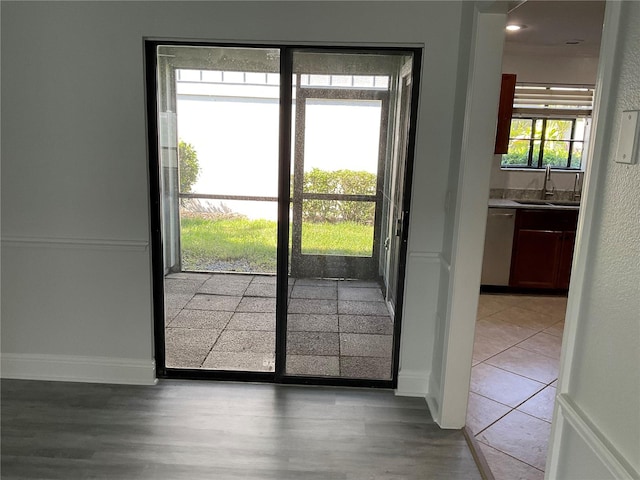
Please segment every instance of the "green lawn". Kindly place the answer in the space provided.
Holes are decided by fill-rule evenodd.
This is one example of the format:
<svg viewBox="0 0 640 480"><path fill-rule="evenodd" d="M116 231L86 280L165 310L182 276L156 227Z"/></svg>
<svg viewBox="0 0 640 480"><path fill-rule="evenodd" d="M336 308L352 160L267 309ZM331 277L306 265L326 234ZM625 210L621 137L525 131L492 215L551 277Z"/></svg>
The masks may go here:
<svg viewBox="0 0 640 480"><path fill-rule="evenodd" d="M276 263L277 225L275 221L263 220L249 220L244 218L216 219L197 217L182 217L181 222L181 241L183 270L230 270L252 272L276 272ZM303 229L303 254L326 254L356 256L371 256L373 227L349 222L342 223L305 223Z"/></svg>

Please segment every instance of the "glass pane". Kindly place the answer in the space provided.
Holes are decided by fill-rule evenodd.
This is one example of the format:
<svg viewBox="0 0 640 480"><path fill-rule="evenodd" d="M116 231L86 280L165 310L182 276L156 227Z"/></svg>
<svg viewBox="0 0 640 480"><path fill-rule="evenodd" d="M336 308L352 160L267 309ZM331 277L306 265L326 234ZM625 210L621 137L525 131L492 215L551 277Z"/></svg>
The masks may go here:
<svg viewBox="0 0 640 480"><path fill-rule="evenodd" d="M250 273L276 273L277 223L277 202L226 201L199 199L182 199L180 211L182 267L183 271L237 272Z"/></svg>
<svg viewBox="0 0 640 480"><path fill-rule="evenodd" d="M375 178L378 166L380 135L380 125L382 104L381 100L335 99L330 97L336 92L332 90L309 92L319 97L326 94L329 98L310 98L306 100L305 111L305 137L304 164L305 172L316 170L327 172L343 171L355 174L367 173L373 176L373 189L375 193ZM366 185L360 188L352 179L350 185L344 184L350 190L367 189ZM329 179L326 188L334 189Z"/></svg>
<svg viewBox="0 0 640 480"><path fill-rule="evenodd" d="M279 87L279 50L212 47L160 46L158 50L158 65L161 184L163 246L165 250L165 353L167 368L220 370L275 371L275 287L277 227Z"/></svg>
<svg viewBox="0 0 640 480"><path fill-rule="evenodd" d="M550 140L570 140L571 138L572 129L573 121L569 120L548 119L546 126L545 139Z"/></svg>
<svg viewBox="0 0 640 480"><path fill-rule="evenodd" d="M376 189L377 174L366 170L352 170L348 169L330 170L326 170L316 167L314 167L304 172L303 185L303 193L310 193L334 195L375 195Z"/></svg>
<svg viewBox="0 0 640 480"><path fill-rule="evenodd" d="M570 168L580 168L581 166L584 146L583 142L574 142L573 147L571 161Z"/></svg>
<svg viewBox="0 0 640 480"><path fill-rule="evenodd" d="M576 126L575 130L574 139L577 140L583 141L585 138L587 123L587 119L583 118L578 118L580 119L576 119Z"/></svg>
<svg viewBox="0 0 640 480"><path fill-rule="evenodd" d="M279 84L267 84L266 73L260 73L258 78L249 77L254 83L233 83L242 81L245 77L232 77L229 72L224 72L224 79L217 82L211 81L198 84L177 82L177 127L179 140L197 152L199 170L193 181L180 193L197 193L225 195L277 196L278 152ZM261 84L256 83L261 78Z"/></svg>
<svg viewBox="0 0 640 480"><path fill-rule="evenodd" d="M527 139L531 138L532 132L532 127L533 119L524 119L514 118L511 120L510 133L510 138L515 139Z"/></svg>
<svg viewBox="0 0 640 480"><path fill-rule="evenodd" d="M510 140L507 154L502 155L502 166L526 166L528 163L530 144L530 140Z"/></svg>
<svg viewBox="0 0 640 480"><path fill-rule="evenodd" d="M566 141L546 141L544 145L543 162L543 166L551 165L552 167L559 168L566 168L568 159L570 142Z"/></svg>

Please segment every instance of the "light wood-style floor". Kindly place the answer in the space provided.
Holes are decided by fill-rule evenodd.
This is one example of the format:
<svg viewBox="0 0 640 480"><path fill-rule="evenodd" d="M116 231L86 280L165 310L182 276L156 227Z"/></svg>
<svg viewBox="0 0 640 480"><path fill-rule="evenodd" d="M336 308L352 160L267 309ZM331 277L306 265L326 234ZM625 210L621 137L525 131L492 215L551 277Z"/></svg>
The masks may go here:
<svg viewBox="0 0 640 480"><path fill-rule="evenodd" d="M135 386L8 380L2 380L2 479L13 479L184 479L403 479L481 479L461 431L442 430L432 421L424 399L395 397L392 391L379 390L165 380L154 386Z"/></svg>

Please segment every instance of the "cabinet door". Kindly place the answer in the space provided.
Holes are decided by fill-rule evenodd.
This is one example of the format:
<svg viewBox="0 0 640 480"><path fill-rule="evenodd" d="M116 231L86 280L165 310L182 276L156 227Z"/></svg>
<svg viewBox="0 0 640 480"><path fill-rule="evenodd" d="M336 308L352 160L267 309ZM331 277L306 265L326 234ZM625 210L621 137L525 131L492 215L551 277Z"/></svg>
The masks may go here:
<svg viewBox="0 0 640 480"><path fill-rule="evenodd" d="M513 112L513 106L516 82L516 74L503 74L502 77L498 116L494 154L504 154L508 153L509 138L510 134L511 119Z"/></svg>
<svg viewBox="0 0 640 480"><path fill-rule="evenodd" d="M568 289L569 285L575 241L576 233L575 231L568 231L563 233L560 260L558 267L558 275L556 288L563 289Z"/></svg>
<svg viewBox="0 0 640 480"><path fill-rule="evenodd" d="M520 229L516 233L511 269L510 286L528 288L555 288L558 276L558 265L561 259L563 231L558 231Z"/></svg>

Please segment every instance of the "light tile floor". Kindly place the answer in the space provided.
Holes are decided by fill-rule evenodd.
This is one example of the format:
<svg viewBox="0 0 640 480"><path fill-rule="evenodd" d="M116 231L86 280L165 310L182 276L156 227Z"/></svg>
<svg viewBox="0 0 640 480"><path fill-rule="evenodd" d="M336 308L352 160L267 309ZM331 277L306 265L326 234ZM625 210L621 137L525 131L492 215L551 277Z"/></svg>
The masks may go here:
<svg viewBox="0 0 640 480"><path fill-rule="evenodd" d="M481 294L479 303L474 346L470 396L466 423L478 441L496 480L539 480L543 479L555 395L566 304L566 297L515 295Z"/></svg>
<svg viewBox="0 0 640 480"><path fill-rule="evenodd" d="M224 370L273 371L275 364L275 277L231 274L178 273L165 276L165 350L167 367ZM293 375L313 375L390 380L391 368L393 324L379 286L375 282L290 278L289 283L287 349L287 373Z"/></svg>

